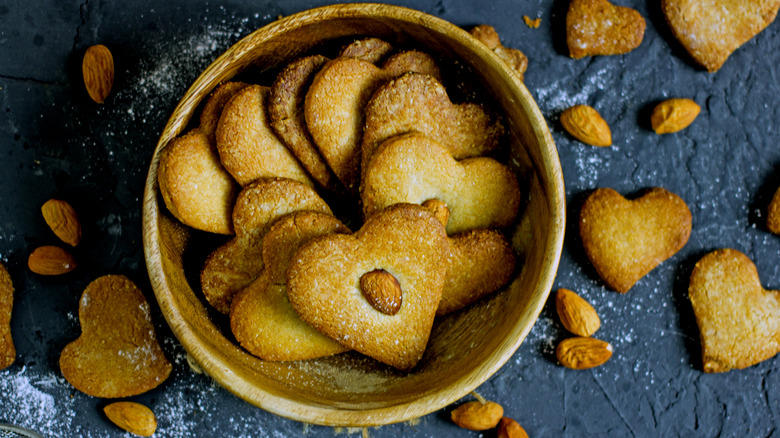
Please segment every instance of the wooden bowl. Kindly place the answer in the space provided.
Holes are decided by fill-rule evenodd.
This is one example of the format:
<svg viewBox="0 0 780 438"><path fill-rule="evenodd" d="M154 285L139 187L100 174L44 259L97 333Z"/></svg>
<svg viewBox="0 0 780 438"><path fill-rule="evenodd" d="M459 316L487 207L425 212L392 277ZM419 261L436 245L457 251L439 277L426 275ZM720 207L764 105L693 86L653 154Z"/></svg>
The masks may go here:
<svg viewBox="0 0 780 438"><path fill-rule="evenodd" d="M492 375L512 356L538 317L552 287L562 248L565 219L564 188L558 155L546 123L527 89L497 56L459 27L421 12L395 6L372 4L342 4L310 10L275 21L242 39L208 67L192 85L174 111L157 144L146 182L143 209L143 233L145 256L152 285L161 310L176 337L204 371L230 391L250 403L281 416L310 423L337 426L373 426L409 420L438 410L468 394ZM322 359L284 363L264 361L252 356L235 343L229 329L205 303L195 273L200 267L186 255L194 236L201 236L176 222L165 208L158 191L157 174L160 151L171 139L183 133L202 101L216 85L244 71L275 71L290 60L329 41L370 34L398 44L411 44L431 53L450 58L471 69L504 114L511 145L510 163L529 197L512 238L521 260L517 278L505 289L457 313L436 320L425 355L419 365L408 373L399 372L353 352Z"/></svg>

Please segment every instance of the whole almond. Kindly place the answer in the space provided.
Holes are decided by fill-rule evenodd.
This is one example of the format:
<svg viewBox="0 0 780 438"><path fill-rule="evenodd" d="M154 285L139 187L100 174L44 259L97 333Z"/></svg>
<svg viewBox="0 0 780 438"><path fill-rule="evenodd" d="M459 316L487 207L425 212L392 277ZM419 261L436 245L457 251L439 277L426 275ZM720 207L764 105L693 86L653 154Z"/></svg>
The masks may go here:
<svg viewBox="0 0 780 438"><path fill-rule="evenodd" d="M388 315L395 315L400 309L402 302L402 293L400 285L395 277L386 270L378 269L362 275L359 281L361 291L372 306L377 310Z"/></svg>
<svg viewBox="0 0 780 438"><path fill-rule="evenodd" d="M43 216L46 222L55 234L64 242L74 246L79 244L81 237L81 226L77 214L71 205L62 200L50 199L41 208Z"/></svg>
<svg viewBox="0 0 780 438"><path fill-rule="evenodd" d="M33 272L43 275L59 275L67 273L76 268L77 264L74 257L70 253L64 249L56 246L41 246L33 251L28 258L28 268Z"/></svg>
<svg viewBox="0 0 780 438"><path fill-rule="evenodd" d="M513 419L508 417L503 417L500 421L498 427L497 434L497 438L528 438L528 435L525 430L521 427L519 423Z"/></svg>
<svg viewBox="0 0 780 438"><path fill-rule="evenodd" d="M674 133L683 129L690 125L698 115L700 111L700 106L690 99L682 98L674 98L662 102L655 107L651 115L651 124L654 131L658 134Z"/></svg>
<svg viewBox="0 0 780 438"><path fill-rule="evenodd" d="M578 370L591 368L602 365L611 357L613 349L609 343L596 339L588 337L573 337L560 342L556 350L556 355L559 362L565 367Z"/></svg>
<svg viewBox="0 0 780 438"><path fill-rule="evenodd" d="M495 428L503 416L503 407L497 403L488 401L484 403L477 401L470 401L459 406L451 412L451 417L454 423L460 427L476 431L480 431Z"/></svg>
<svg viewBox="0 0 780 438"><path fill-rule="evenodd" d="M566 131L581 142L595 146L602 147L610 146L612 144L611 131L608 124L594 108L586 105L575 105L564 110L560 117L561 123Z"/></svg>
<svg viewBox="0 0 780 438"><path fill-rule="evenodd" d="M112 403L104 407L104 412L108 418L110 420L119 427L126 431L136 435L149 437L153 435L157 426L157 422L154 413L147 407L138 403L125 401Z"/></svg>
<svg viewBox="0 0 780 438"><path fill-rule="evenodd" d="M597 331L600 326L600 318L590 303L571 290L565 289L558 289L556 296L556 309L562 324L568 331L576 335L586 337L590 336Z"/></svg>
<svg viewBox="0 0 780 438"><path fill-rule="evenodd" d="M94 45L87 49L82 61L82 72L85 85L90 97L97 103L103 103L110 93L114 79L114 66L112 54L106 46L102 45Z"/></svg>
<svg viewBox="0 0 780 438"><path fill-rule="evenodd" d="M447 206L444 202L437 199L429 199L421 204L424 208L428 209L432 214L433 212L434 217L446 227L450 216L450 212Z"/></svg>

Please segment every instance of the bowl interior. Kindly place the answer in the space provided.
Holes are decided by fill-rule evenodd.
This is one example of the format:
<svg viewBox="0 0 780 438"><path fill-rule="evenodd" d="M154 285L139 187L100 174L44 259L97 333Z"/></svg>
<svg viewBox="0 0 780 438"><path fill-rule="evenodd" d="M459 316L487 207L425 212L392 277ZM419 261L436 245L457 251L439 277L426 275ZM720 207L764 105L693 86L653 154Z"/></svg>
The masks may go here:
<svg viewBox="0 0 780 438"><path fill-rule="evenodd" d="M160 138L148 174L143 209L145 254L154 292L165 317L178 339L205 371L226 388L248 402L285 417L323 425L368 426L403 421L430 413L460 398L481 384L511 357L536 320L548 296L558 264L563 240L564 214L563 184L557 152L545 122L525 87L499 59L460 28L417 11L388 5L350 4L315 9L281 19L247 36L221 56L197 79L173 113ZM516 279L506 289L459 312L437 319L424 358L411 372L400 372L352 352L316 360L289 362L271 362L258 359L241 349L206 306L198 285L187 272L200 267L186 255L199 235L176 222L164 207L157 187L157 168L160 150L173 138L183 133L207 94L220 83L242 73L272 71L300 55L337 39L369 35L377 36L397 44L415 46L430 53L453 60L473 71L505 117L511 151L509 160L528 196L513 233L513 242L521 261Z"/></svg>

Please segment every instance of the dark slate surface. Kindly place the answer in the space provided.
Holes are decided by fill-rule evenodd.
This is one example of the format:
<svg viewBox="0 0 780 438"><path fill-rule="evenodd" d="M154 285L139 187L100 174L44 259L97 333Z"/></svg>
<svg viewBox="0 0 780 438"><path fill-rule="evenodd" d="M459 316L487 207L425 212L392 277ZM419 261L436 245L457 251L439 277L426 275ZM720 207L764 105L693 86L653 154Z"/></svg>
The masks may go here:
<svg viewBox="0 0 780 438"><path fill-rule="evenodd" d="M603 319L597 336L614 344L615 356L601 368L577 372L558 366L553 347L565 336L550 304L512 359L477 391L505 406L507 415L516 418L532 436L776 436L780 421L780 359L774 358L744 370L715 376L702 373L698 332L686 291L692 266L706 251L729 246L745 252L756 264L764 287L780 290L780 238L765 231L765 207L780 181L780 29L775 23L735 53L718 73L710 74L695 66L672 36L655 1L623 0L616 3L636 8L648 21L642 46L624 56L568 59L562 26L568 1L399 1L466 27L482 23L495 25L506 45L523 50L531 58L525 82L548 120L560 154L566 185L570 225L555 286L574 289L592 302ZM203 68L241 37L281 16L327 3L323 1L138 1L6 0L0 6L0 254L18 289L11 327L18 351L16 364L0 373L0 421L29 427L50 436L122 436L100 413L105 402L79 393L62 378L57 363L61 349L78 335L77 301L87 283L101 274L127 274L153 299L142 256L140 202L146 172L158 135L176 102ZM681 195L693 213L693 232L686 247L643 279L625 296L605 289L584 257L574 223L584 195L595 187L611 187L626 195L657 185ZM217 436L360 436L362 431L310 426L280 418L242 402L205 376L191 372L183 351L155 309L155 321L165 349L176 362L172 377L158 389L132 399L148 404L158 416L160 437ZM67 277L43 278L26 271L27 254L38 245L58 243L41 218L39 207L52 196L70 201L83 217L84 240L75 252L82 265ZM565 107L582 102L596 107L612 127L614 146L597 149L574 141L561 130L557 117ZM80 78L80 59L88 45L104 43L113 51L116 64L114 91L105 106L89 101ZM692 127L674 135L656 136L648 127L652 105L668 97L691 97L703 107ZM451 424L448 407L415 422L368 429L372 437L478 436ZM522 15L543 18L538 30L522 25Z"/></svg>

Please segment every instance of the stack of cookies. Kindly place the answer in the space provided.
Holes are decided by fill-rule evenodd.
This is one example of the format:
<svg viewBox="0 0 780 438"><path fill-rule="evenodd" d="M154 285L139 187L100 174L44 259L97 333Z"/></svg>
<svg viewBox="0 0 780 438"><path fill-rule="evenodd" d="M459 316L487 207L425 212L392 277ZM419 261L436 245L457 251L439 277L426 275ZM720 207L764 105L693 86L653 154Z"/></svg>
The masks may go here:
<svg viewBox="0 0 780 438"><path fill-rule="evenodd" d="M349 43L331 58L318 54L297 58L279 72L271 86L227 81L214 90L202 108L199 126L170 142L161 152L158 176L160 191L170 213L188 227L232 237L208 256L201 271L201 292L212 307L229 316L233 336L247 351L265 360L282 361L310 359L354 350L401 370L410 370L422 359L435 318L456 311L507 285L515 270L516 254L503 231L515 221L521 202L521 190L514 172L493 157L501 153L505 133L501 117L481 102L453 103L445 87L438 59L417 50L399 50L379 38L366 38ZM357 218L348 217L352 211L361 211Z"/></svg>

